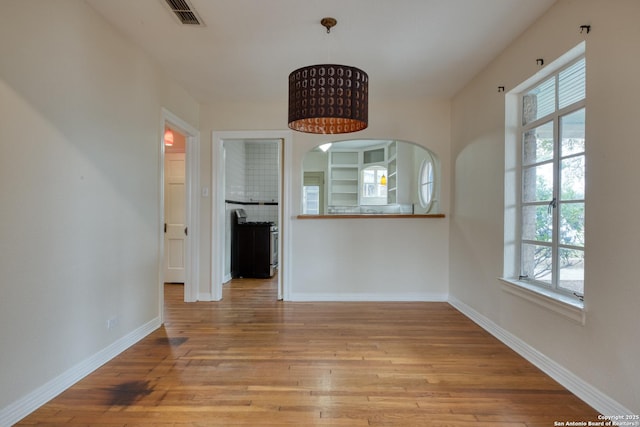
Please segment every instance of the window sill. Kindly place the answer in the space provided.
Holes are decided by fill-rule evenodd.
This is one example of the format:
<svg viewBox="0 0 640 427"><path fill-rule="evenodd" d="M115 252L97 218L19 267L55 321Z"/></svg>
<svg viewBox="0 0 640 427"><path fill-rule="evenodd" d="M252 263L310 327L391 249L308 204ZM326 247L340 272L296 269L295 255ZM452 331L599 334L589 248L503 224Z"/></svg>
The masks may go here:
<svg viewBox="0 0 640 427"><path fill-rule="evenodd" d="M582 301L548 290L537 287L525 282L521 281L504 278L499 278L502 282L502 289L509 293L520 297L551 310L579 323L584 326L586 319L584 305Z"/></svg>

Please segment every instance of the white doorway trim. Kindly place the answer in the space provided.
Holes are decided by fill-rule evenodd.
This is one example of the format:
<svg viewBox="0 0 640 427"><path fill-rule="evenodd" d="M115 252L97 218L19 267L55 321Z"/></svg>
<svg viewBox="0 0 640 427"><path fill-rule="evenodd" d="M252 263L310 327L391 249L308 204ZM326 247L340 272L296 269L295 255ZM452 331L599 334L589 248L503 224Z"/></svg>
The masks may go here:
<svg viewBox="0 0 640 427"><path fill-rule="evenodd" d="M225 171L224 140L271 140L278 139L282 141L282 161L280 177L281 198L279 208L279 246L278 250L280 265L278 277L278 299L289 300L290 290L291 265L290 260L291 224L291 185L292 131L285 130L281 131L212 131L212 177L211 188L216 189L211 208L212 216L211 254L212 276L212 283L211 292L212 300L218 301L222 299L222 288L224 281L225 240Z"/></svg>
<svg viewBox="0 0 640 427"><path fill-rule="evenodd" d="M199 276L199 197L200 133L197 129L168 110L162 107L161 133L159 166L160 174L160 205L159 209L161 221L159 240L160 244L159 259L160 313L162 318L164 303L164 273L163 269L164 255L164 231L162 226L164 222L164 160L165 154L163 137L165 124L181 132L186 137L185 152L185 195L186 225L188 229L185 263L184 302L193 302L198 300Z"/></svg>

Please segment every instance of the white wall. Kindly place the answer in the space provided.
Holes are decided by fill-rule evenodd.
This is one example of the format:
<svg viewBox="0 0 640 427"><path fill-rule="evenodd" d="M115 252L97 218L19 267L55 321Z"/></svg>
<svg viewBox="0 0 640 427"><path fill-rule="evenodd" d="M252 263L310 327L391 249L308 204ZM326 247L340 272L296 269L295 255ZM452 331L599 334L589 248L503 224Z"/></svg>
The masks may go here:
<svg viewBox="0 0 640 427"><path fill-rule="evenodd" d="M633 0L602 1L598 0L560 0L553 8L497 58L462 91L454 98L452 106L452 167L453 196L450 236L450 291L452 296L592 386L636 414L640 412L640 331L637 314L640 303L640 288L637 276L637 263L640 255L637 186L640 180L637 116L640 91L638 46L640 41L637 19L640 15L640 2ZM501 276L503 261L503 206L505 123L504 94L497 92L497 86L505 86L507 91L537 72L536 58L543 58L548 63L586 39L587 79L587 148L586 267L585 290L586 324L582 325L542 307L502 291L497 277ZM591 33L580 34L579 25L591 24Z"/></svg>
<svg viewBox="0 0 640 427"><path fill-rule="evenodd" d="M197 127L199 107L184 91L165 78L161 71L81 0L3 2L0 18L0 270L0 325L0 367L0 418L5 419L6 408L78 366L132 332L159 323L159 235L161 108L165 107ZM114 328L107 330L107 319L116 319Z"/></svg>
<svg viewBox="0 0 640 427"><path fill-rule="evenodd" d="M291 266L290 295L292 299L446 299L448 282L448 219L306 220L299 220L294 217L301 213L302 175L302 162L307 151L331 139L326 136L295 133L293 139L291 170L293 218L291 230L281 229L281 233L291 233ZM380 100L372 96L369 107L369 129L347 136L357 138L395 139L411 141L429 148L437 154L445 165L449 165L449 122L450 106L448 101L423 99L399 101ZM200 119L202 135L210 135L210 131L249 130L274 130L287 129L286 116L286 85L283 85L282 100L271 104L234 104L229 102L202 107ZM210 144L203 144L201 170L201 182L210 182L212 170ZM204 205L201 210L202 236L208 235L211 215L211 206ZM210 265L203 265L201 275L201 292L207 292L211 284ZM442 212L447 213L449 186L446 182L443 186ZM201 244L202 260L210 253L210 242ZM332 140L344 140L346 135L337 135ZM373 253L372 248L381 248L380 252ZM445 166L443 174L450 173Z"/></svg>

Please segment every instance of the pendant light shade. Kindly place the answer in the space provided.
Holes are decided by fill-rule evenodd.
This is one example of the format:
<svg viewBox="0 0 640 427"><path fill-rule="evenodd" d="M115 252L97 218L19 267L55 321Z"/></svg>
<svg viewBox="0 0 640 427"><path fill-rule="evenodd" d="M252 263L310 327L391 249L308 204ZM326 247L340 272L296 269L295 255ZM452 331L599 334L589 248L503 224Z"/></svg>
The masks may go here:
<svg viewBox="0 0 640 427"><path fill-rule="evenodd" d="M174 140L174 135L171 129L166 129L164 135L164 142L165 146L173 146Z"/></svg>
<svg viewBox="0 0 640 427"><path fill-rule="evenodd" d="M321 64L300 68L292 72L289 76L289 103L288 126L294 130L308 133L321 134L339 134L359 131L368 127L368 74L355 67L333 64Z"/></svg>
<svg viewBox="0 0 640 427"><path fill-rule="evenodd" d="M355 67L333 64L320 64L300 68L292 72L289 76L289 94L288 125L291 129L302 132L318 134L339 134L359 131L368 127L368 74ZM337 23L337 19L330 17L325 17L319 23L326 28L328 34Z"/></svg>

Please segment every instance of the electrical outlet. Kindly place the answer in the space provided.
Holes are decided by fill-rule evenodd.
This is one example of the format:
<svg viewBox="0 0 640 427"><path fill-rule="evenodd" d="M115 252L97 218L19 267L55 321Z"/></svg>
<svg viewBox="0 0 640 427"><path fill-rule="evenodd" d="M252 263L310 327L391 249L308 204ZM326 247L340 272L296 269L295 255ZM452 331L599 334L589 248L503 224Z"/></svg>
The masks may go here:
<svg viewBox="0 0 640 427"><path fill-rule="evenodd" d="M109 330L113 329L117 325L118 321L117 317L113 317L109 319L108 318L106 326Z"/></svg>

